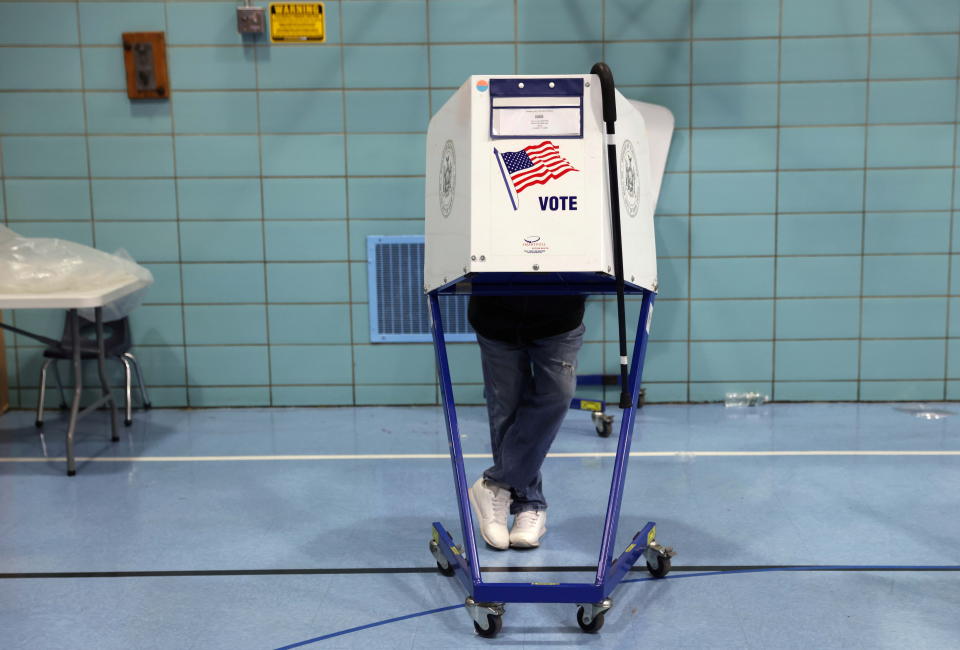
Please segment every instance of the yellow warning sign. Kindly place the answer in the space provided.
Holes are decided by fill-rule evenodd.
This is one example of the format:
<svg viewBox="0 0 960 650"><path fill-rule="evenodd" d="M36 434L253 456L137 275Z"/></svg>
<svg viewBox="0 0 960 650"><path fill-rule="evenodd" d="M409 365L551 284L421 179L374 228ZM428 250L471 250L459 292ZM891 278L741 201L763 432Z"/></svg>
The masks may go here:
<svg viewBox="0 0 960 650"><path fill-rule="evenodd" d="M270 27L271 43L323 43L325 38L324 4L321 2L294 2L290 3L270 3Z"/></svg>

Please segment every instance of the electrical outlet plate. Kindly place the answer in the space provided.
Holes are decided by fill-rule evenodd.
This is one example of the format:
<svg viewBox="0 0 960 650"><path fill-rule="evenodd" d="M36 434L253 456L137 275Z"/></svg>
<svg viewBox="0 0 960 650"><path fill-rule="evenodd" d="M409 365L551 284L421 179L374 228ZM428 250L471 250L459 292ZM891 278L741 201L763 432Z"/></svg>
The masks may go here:
<svg viewBox="0 0 960 650"><path fill-rule="evenodd" d="M240 34L261 34L265 32L265 9L261 7L242 6L244 7L237 7L237 29Z"/></svg>

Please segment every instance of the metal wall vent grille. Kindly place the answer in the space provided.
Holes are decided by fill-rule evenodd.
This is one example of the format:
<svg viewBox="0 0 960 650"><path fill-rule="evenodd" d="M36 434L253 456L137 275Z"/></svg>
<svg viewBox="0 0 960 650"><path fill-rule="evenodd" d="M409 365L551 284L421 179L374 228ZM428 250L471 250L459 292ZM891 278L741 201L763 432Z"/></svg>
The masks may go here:
<svg viewBox="0 0 960 650"><path fill-rule="evenodd" d="M403 236L371 236L367 237L370 334L371 342L422 342L431 340L429 315L426 297L423 292L424 239L422 235ZM468 296L441 297L440 303L446 341L475 341L475 335L467 320Z"/></svg>

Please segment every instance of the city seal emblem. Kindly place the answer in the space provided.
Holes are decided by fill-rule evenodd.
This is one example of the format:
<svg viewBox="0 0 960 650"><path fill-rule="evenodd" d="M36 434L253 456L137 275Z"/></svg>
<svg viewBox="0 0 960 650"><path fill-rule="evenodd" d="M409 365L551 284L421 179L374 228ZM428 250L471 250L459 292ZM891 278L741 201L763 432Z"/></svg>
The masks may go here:
<svg viewBox="0 0 960 650"><path fill-rule="evenodd" d="M625 140L621 152L619 168L621 192L629 217L635 217L638 211L640 190L639 185L639 170L633 143L629 140Z"/></svg>
<svg viewBox="0 0 960 650"><path fill-rule="evenodd" d="M442 151L439 169L439 195L440 209L443 217L449 217L452 208L454 200L456 181L456 164L454 144L452 140L447 140Z"/></svg>

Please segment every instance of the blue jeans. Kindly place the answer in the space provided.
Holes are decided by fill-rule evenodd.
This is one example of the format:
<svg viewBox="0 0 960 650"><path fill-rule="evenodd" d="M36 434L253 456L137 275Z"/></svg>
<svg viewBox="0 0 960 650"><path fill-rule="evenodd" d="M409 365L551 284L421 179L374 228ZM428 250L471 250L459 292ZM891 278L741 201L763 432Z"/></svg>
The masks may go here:
<svg viewBox="0 0 960 650"><path fill-rule="evenodd" d="M543 494L540 469L567 412L576 387L576 358L583 341L584 325L560 335L539 339L526 344L513 344L478 336L480 348L494 464L483 473L486 479L511 490L513 501L511 508L513 514L528 510L546 510L547 503Z"/></svg>

